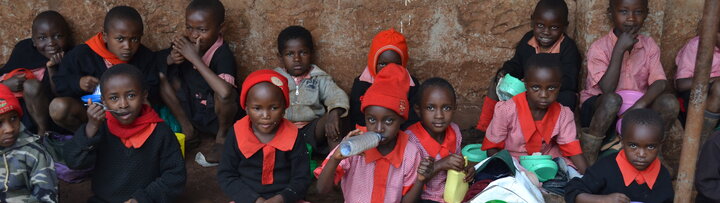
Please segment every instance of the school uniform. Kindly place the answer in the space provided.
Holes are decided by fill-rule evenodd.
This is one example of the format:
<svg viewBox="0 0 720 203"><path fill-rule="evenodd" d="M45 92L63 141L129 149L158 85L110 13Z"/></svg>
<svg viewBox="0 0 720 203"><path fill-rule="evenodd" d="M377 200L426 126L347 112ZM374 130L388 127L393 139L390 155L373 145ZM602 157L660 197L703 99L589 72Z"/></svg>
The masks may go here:
<svg viewBox="0 0 720 203"><path fill-rule="evenodd" d="M160 71L165 73L171 82L175 80L180 80L181 87L175 91L181 107L196 128L204 132L211 134L216 134L219 127L219 121L215 112L214 91L196 68L186 59L183 63L171 65L160 65ZM215 73L222 79L234 87L236 87L235 79L237 67L234 56L227 43L225 43L221 35L217 40L202 56L202 61ZM172 47L162 51L158 54L161 59L166 59L172 50Z"/></svg>
<svg viewBox="0 0 720 203"><path fill-rule="evenodd" d="M460 129L455 123L451 123L446 131L444 139L442 143L438 143L424 128L420 122L412 125L405 131L409 136L409 141L417 145L422 157L432 157L437 161L450 155L451 154L456 154L461 155L462 145L461 147L462 137ZM443 202L443 196L445 188L445 184L447 177L447 173L444 171L438 173L426 183L421 198L423 200L428 200L436 202Z"/></svg>
<svg viewBox="0 0 720 203"><path fill-rule="evenodd" d="M562 157L568 165L575 167L574 163L568 157L582 154L582 150L579 141L576 137L576 127L574 121L574 114L569 108L561 105L557 102L553 102L548 108L546 113L542 120L534 120L527 99L525 92L515 96L510 100L498 102L494 111L495 116L492 120L488 128L484 139L482 148L483 150L494 149L507 149L513 157L517 159L521 156L530 155L536 152L540 152L545 155L551 155L553 158Z"/></svg>
<svg viewBox="0 0 720 203"><path fill-rule="evenodd" d="M621 150L620 152L604 157L586 170L586 172L582 178L575 178L570 181L566 187L565 201L569 203L574 203L577 196L582 193L598 195L606 195L614 193L620 193L624 194L634 202L652 202L656 203L669 202L673 202L674 192L670 175L666 168L661 163L657 157L644 171L639 171L632 166L628 161L625 155L625 151Z"/></svg>
<svg viewBox="0 0 720 203"><path fill-rule="evenodd" d="M621 65L618 83L615 91L628 90L642 92L646 92L650 85L656 81L661 80L667 80L660 60L660 51L659 47L652 38L644 35L637 35L637 41L630 52L625 52ZM594 111L593 106L599 96L603 93L599 85L599 83L609 66L613 50L618 39L612 31L608 34L600 38L593 43L588 50L587 59L587 76L585 85L585 89L580 92L581 110L581 127L589 127Z"/></svg>
<svg viewBox="0 0 720 203"><path fill-rule="evenodd" d="M720 160L720 137L720 132L716 131L704 144L698 157L695 179L694 183L698 193L696 198L696 202L716 202L720 201L720 178Z"/></svg>
<svg viewBox="0 0 720 203"><path fill-rule="evenodd" d="M139 116L132 125L125 126L119 125L110 113L105 114L108 121L103 124L93 138L88 138L85 132L86 124L82 125L76 132L74 136L64 147L64 157L69 167L75 169L86 169L94 167L92 174L92 191L94 195L87 202L123 202L133 198L141 202L173 202L184 191L186 179L185 162L181 153L179 143L173 132L157 115L150 106L144 105L141 116Z"/></svg>
<svg viewBox="0 0 720 203"><path fill-rule="evenodd" d="M122 63L129 63L141 70L145 77L143 80L144 85L149 93L150 101L159 101L159 77L158 62L161 61L166 63L166 59L158 59L154 52L142 45L138 49L130 61L125 62L120 60L109 52L102 41L102 33L99 33L84 44L78 45L71 51L65 54L56 74L52 78L55 83L57 95L61 97L69 97L78 98L93 92L86 92L80 88L79 80L84 76L92 76L100 79L105 70L115 65Z"/></svg>
<svg viewBox="0 0 720 203"><path fill-rule="evenodd" d="M695 65L699 43L699 37L694 37L681 49L679 51L675 60L677 66L677 70L675 80L688 78L692 79L694 75ZM677 94L681 108L679 115L680 121L684 124L686 119L688 106L689 103L690 91L678 91ZM720 49L716 45L714 49L710 75L711 78L720 77Z"/></svg>
<svg viewBox="0 0 720 203"><path fill-rule="evenodd" d="M225 149L222 154L222 158L218 167L218 180L221 188L234 202L254 202L259 198L268 199L280 194L285 202L296 202L303 199L311 182L308 155L304 141L299 137L298 130L290 121L283 119L279 125L275 136L267 143L261 143L252 130L250 118L246 116L234 124L233 129L229 131L225 144Z"/></svg>

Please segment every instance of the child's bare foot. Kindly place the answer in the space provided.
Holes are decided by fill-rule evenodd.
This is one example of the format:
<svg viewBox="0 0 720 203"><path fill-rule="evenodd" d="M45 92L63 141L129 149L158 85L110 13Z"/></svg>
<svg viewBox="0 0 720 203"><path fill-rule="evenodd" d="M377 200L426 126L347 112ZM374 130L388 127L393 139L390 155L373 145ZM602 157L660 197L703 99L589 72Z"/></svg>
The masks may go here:
<svg viewBox="0 0 720 203"><path fill-rule="evenodd" d="M208 163L219 163L223 146L222 144L215 143L210 153L206 154L205 158Z"/></svg>

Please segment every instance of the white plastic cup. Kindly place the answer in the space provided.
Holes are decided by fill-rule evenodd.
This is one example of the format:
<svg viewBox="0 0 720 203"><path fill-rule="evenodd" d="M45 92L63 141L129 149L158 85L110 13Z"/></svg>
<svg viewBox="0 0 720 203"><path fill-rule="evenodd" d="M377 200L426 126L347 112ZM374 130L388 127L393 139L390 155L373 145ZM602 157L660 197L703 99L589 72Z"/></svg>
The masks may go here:
<svg viewBox="0 0 720 203"><path fill-rule="evenodd" d="M362 134L348 138L339 144L339 149L342 155L346 157L356 155L361 153L369 149L377 147L382 139L382 135L376 132L369 131Z"/></svg>

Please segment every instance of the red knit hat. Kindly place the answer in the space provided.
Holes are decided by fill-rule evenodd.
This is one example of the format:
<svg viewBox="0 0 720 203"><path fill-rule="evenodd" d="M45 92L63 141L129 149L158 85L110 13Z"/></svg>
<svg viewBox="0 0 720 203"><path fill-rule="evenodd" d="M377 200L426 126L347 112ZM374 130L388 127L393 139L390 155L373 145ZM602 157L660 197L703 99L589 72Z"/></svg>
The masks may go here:
<svg viewBox="0 0 720 203"><path fill-rule="evenodd" d="M398 32L393 29L389 29L379 33L373 38L372 43L370 47L370 51L368 55L368 68L370 73L374 78L377 74L376 66L378 58L383 52L388 50L392 50L396 52L400 55L402 60L402 64L398 64L407 67L408 57L408 50L405 38L402 34Z"/></svg>
<svg viewBox="0 0 720 203"><path fill-rule="evenodd" d="M8 87L3 84L0 84L0 114L3 114L13 110L17 112L18 113L18 117L22 117L23 113L22 109L18 100L11 91Z"/></svg>
<svg viewBox="0 0 720 203"><path fill-rule="evenodd" d="M406 120L408 119L409 103L407 96L409 89L409 77L407 77L408 73L405 68L397 64L391 63L384 67L377 75L374 82L366 92L364 96L361 97L361 111L364 112L364 109L369 106L379 106L391 109Z"/></svg>
<svg viewBox="0 0 720 203"><path fill-rule="evenodd" d="M285 98L285 103L286 107L290 105L289 98L289 91L288 82L286 78L282 75L273 70L265 69L256 71L247 76L247 77L242 84L242 88L240 98L240 104L242 109L245 109L245 105L248 92L250 88L259 83L264 82L269 82L273 84L281 89Z"/></svg>

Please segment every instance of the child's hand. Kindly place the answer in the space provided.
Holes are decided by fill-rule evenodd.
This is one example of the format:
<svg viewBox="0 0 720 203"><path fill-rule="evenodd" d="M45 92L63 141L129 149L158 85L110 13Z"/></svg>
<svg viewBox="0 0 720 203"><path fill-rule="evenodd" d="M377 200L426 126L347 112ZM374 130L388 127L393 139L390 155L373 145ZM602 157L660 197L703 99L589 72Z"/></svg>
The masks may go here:
<svg viewBox="0 0 720 203"><path fill-rule="evenodd" d="M637 36L640 28L639 29L639 26L633 28L627 32L623 32L618 38L618 40L616 43L616 48L618 48L624 52L625 51L629 51L633 48L634 44L638 42Z"/></svg>
<svg viewBox="0 0 720 203"><path fill-rule="evenodd" d="M447 156L446 157L439 160L434 164L433 174L437 174L438 172L450 170L450 169L458 171L462 171L465 167L465 161L463 157L457 154L451 154Z"/></svg>
<svg viewBox="0 0 720 203"><path fill-rule="evenodd" d="M625 194L619 193L611 193L613 194L605 195L601 196L601 201L599 202L603 202L622 203L629 203L630 201L630 200Z"/></svg>
<svg viewBox="0 0 720 203"><path fill-rule="evenodd" d="M179 53L186 59L191 61L195 60L199 60L201 59L199 53L199 37L195 42L191 42L191 41L184 37L181 36L174 39L173 42L174 45L173 48L175 50Z"/></svg>
<svg viewBox="0 0 720 203"><path fill-rule="evenodd" d="M88 122L86 126L86 133L89 138L91 138L95 135L99 128L99 126L101 126L105 119L105 112L104 108L100 105L93 103L89 98L88 100L88 107L87 112Z"/></svg>
<svg viewBox="0 0 720 203"><path fill-rule="evenodd" d="M51 68L59 64L60 64L62 57L63 59L64 53L65 52L60 52L55 54L50 58L46 64L47 69L48 68Z"/></svg>
<svg viewBox="0 0 720 203"><path fill-rule="evenodd" d="M332 157L337 160L342 160L348 157L343 156L338 148L336 148L335 152L334 152ZM363 133L361 130L357 129L355 129L347 134L345 138L344 137L343 142L346 138L347 139L353 136L359 135Z"/></svg>
<svg viewBox="0 0 720 203"><path fill-rule="evenodd" d="M5 85L13 92L19 92L23 90L23 84L26 79L24 74L18 74L2 82Z"/></svg>
<svg viewBox="0 0 720 203"><path fill-rule="evenodd" d="M339 136L340 130L339 123L340 117L339 110L335 109L332 109L326 116L326 120L324 128L325 128L325 136L330 140L337 141L335 142L339 141Z"/></svg>
<svg viewBox="0 0 720 203"><path fill-rule="evenodd" d="M418 167L417 171L418 175L417 176L417 180L422 182L424 183L428 181L433 178L434 159L431 157L426 157L424 158L423 158Z"/></svg>
<svg viewBox="0 0 720 203"><path fill-rule="evenodd" d="M265 203L283 203L284 201L284 200L281 195L276 195L271 198L266 200L265 199Z"/></svg>
<svg viewBox="0 0 720 203"><path fill-rule="evenodd" d="M466 177L464 179L465 182L471 182L474 178L476 174L476 170L474 166L476 165L472 164L469 164L465 169Z"/></svg>
<svg viewBox="0 0 720 203"><path fill-rule="evenodd" d="M174 49L175 46L173 44L173 48L168 56L167 59L167 64L170 65L177 64L181 64L185 59L181 53L178 50Z"/></svg>
<svg viewBox="0 0 720 203"><path fill-rule="evenodd" d="M260 197L254 202L257 203L264 203L266 200L264 198Z"/></svg>
<svg viewBox="0 0 720 203"><path fill-rule="evenodd" d="M92 76L85 76L80 78L79 85L81 89L82 90L86 92L94 92L99 82L100 81L96 78Z"/></svg>

